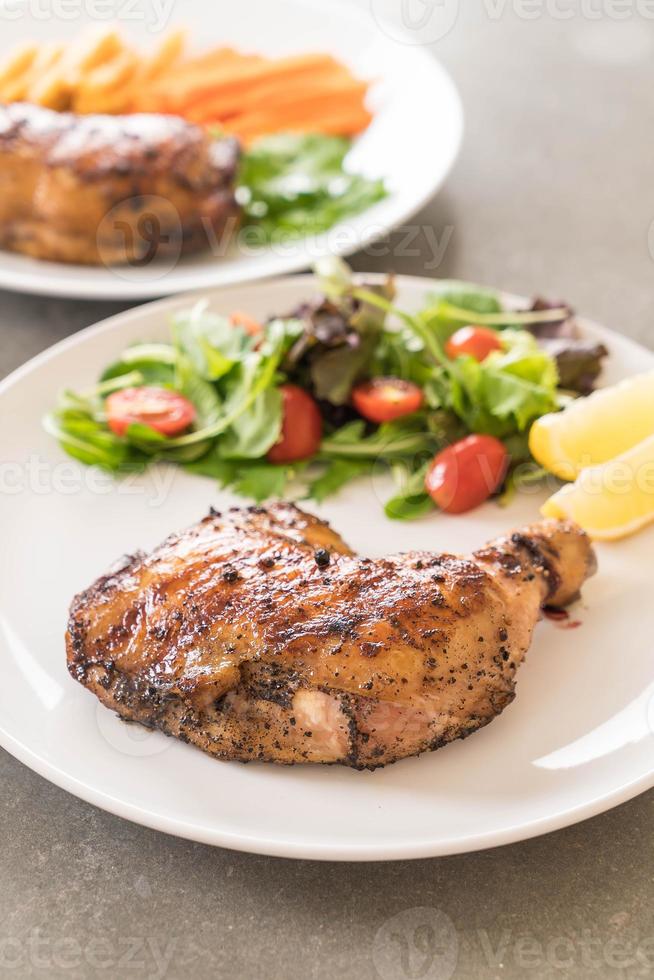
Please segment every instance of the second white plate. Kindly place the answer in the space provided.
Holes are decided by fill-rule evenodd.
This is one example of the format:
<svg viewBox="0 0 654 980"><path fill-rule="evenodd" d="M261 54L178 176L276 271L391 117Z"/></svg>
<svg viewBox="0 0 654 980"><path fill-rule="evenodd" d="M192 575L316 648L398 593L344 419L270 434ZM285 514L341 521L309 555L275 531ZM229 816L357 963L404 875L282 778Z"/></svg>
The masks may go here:
<svg viewBox="0 0 654 980"><path fill-rule="evenodd" d="M140 299L254 280L306 268L324 254L352 254L410 219L440 188L457 154L461 140L463 116L459 97L447 73L425 48L401 43L382 29L372 13L354 10L345 5L323 0L241 0L236 4L209 4L204 0L186 0L175 7L170 23L154 23L154 4L148 14L139 8L122 25L128 35L149 48L156 42L155 28L187 27L191 39L199 46L226 44L275 56L325 50L347 63L360 76L374 81L370 96L376 117L366 132L357 140L347 161L352 168L373 178L385 178L389 196L360 215L339 223L323 235L263 248L244 234L223 254L201 253L170 264L163 262L141 267L90 267L40 261L0 250L0 287L25 292L90 299ZM17 19L3 19L0 0L1 49L29 38L66 40L92 21L78 8L74 20L49 18L25 9Z"/></svg>

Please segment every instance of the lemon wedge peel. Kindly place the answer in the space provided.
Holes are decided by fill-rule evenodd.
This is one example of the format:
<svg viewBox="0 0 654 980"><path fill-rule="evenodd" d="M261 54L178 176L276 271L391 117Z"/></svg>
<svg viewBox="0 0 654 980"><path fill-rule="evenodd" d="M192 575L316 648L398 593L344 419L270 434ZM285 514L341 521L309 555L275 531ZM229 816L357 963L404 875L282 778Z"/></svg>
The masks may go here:
<svg viewBox="0 0 654 980"><path fill-rule="evenodd" d="M529 445L531 453L538 463L561 479L571 481L576 479L584 469L608 462L645 440L654 432L654 370L623 380L615 385L598 390L587 397L576 400L561 412L548 414L535 421L530 430Z"/></svg>
<svg viewBox="0 0 654 980"><path fill-rule="evenodd" d="M600 465L584 469L575 482L567 484L554 494L541 508L541 513L547 517L574 519L595 540L615 540L630 536L654 520L654 433L620 455Z"/></svg>

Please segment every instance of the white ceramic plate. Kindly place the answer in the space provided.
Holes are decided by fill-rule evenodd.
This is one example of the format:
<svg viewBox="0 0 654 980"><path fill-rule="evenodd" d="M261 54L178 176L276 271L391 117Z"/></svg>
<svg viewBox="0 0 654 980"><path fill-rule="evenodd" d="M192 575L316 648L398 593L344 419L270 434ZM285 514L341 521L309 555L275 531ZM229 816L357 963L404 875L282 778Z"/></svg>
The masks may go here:
<svg viewBox="0 0 654 980"><path fill-rule="evenodd" d="M516 701L489 727L462 742L369 774L341 768L220 763L191 747L121 722L67 675L63 639L70 599L124 553L154 546L170 532L197 521L212 504L220 508L238 502L207 480L164 468L119 486L68 459L42 431L40 420L61 386L84 386L131 341L166 338L166 313L190 302L178 297L133 310L73 336L20 369L0 387L0 449L2 566L0 570L0 744L36 771L82 798L133 821L199 841L256 852L323 859L385 859L446 854L497 845L553 830L604 810L654 785L654 689L652 580L654 529L622 543L598 547L600 573L585 586L583 601L572 613L583 625L568 632L545 620L538 625L533 646L519 674ZM436 514L417 523L393 523L384 517L379 503L391 488L362 480L319 510L356 550L373 556L412 548L460 551L472 549L497 533L538 516L539 495L522 496L506 511L492 502L462 519ZM224 314L237 306L259 316L288 310L312 293L311 277L296 277L212 294L211 306ZM617 335L586 323L587 335L601 338L611 350L607 381L650 367L654 355ZM429 284L425 279L399 278L399 304L417 309Z"/></svg>
<svg viewBox="0 0 654 980"><path fill-rule="evenodd" d="M358 75L375 80L369 100L376 113L374 122L356 143L350 155L350 166L361 173L386 179L390 196L360 215L338 224L323 235L266 249L243 235L224 255L205 253L172 263L156 263L140 268L75 266L35 260L0 250L0 287L27 292L82 298L144 298L253 280L309 267L322 254L350 254L406 222L430 199L443 182L458 152L462 130L462 110L458 95L447 74L424 47L400 43L382 29L370 10L362 11L327 0L241 0L237 3L209 3L205 0L188 0L172 6L170 19L160 18L166 29L179 24L188 26L190 38L198 45L233 44L242 49L278 55L320 50L331 52L349 64ZM79 4L67 19L44 16L40 6L0 0L0 50L29 37L69 39L92 19L81 12L94 4ZM160 22L154 9L169 10L170 4L114 2L124 32L151 48L161 36L154 29ZM3 3L13 16L3 13Z"/></svg>

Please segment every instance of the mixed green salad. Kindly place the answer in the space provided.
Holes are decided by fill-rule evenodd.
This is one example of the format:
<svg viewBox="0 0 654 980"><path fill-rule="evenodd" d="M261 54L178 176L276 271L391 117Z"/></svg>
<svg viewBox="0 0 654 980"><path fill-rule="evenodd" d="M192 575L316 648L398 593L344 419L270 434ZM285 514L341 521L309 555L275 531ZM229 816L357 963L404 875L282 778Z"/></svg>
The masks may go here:
<svg viewBox="0 0 654 980"><path fill-rule="evenodd" d="M256 502L285 495L322 501L354 479L382 471L391 473L396 485L384 508L390 518L412 519L437 507L461 512L492 494L507 493L521 480L536 480L541 472L530 459L527 440L530 423L590 390L607 350L577 337L570 307L537 301L527 310L508 310L496 292L465 283L442 281L427 284L423 308L414 313L396 306L393 276L373 283L357 280L343 261L329 258L316 268L320 293L297 308L260 324L238 311L230 318L211 312L204 301L171 317L169 342L146 341L127 347L88 391L64 391L44 425L68 453L80 461L121 475L162 460L211 478Z"/></svg>
<svg viewBox="0 0 654 980"><path fill-rule="evenodd" d="M237 198L242 207L245 226L257 228L263 242L322 233L344 219L360 213L387 195L383 180L368 178L347 169L346 158L353 142L348 138L315 134L280 134L257 140L244 152L239 172Z"/></svg>

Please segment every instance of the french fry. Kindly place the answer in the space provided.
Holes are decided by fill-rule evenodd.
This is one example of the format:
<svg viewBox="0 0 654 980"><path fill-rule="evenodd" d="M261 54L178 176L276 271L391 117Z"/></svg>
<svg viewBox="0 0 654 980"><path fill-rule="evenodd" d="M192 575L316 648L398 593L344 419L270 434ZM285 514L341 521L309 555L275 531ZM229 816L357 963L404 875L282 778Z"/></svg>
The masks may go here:
<svg viewBox="0 0 654 980"><path fill-rule="evenodd" d="M28 70L8 83L3 87L2 96L3 100L7 102L21 101L26 99L31 86L59 61L64 50L63 44L47 43L40 46Z"/></svg>
<svg viewBox="0 0 654 980"><path fill-rule="evenodd" d="M133 89L130 83L101 93L95 92L88 94L78 91L73 97L73 108L75 112L85 115L92 114L106 114L113 115L127 112L133 100Z"/></svg>
<svg viewBox="0 0 654 980"><path fill-rule="evenodd" d="M104 95L121 87L132 78L138 68L138 59L135 53L128 49L123 49L118 55L86 74L80 81L75 94L74 102L79 98L89 101L96 95Z"/></svg>
<svg viewBox="0 0 654 980"><path fill-rule="evenodd" d="M72 90L68 80L68 75L64 67L58 63L56 63L42 75L32 81L26 96L29 101L42 106L58 111L63 111L69 108L71 100Z"/></svg>
<svg viewBox="0 0 654 980"><path fill-rule="evenodd" d="M100 31L95 30L83 33L78 39L71 44L66 54L67 69L69 74L68 80L71 88L75 88L85 75L120 54L124 47L123 41L117 31L112 28L105 28Z"/></svg>
<svg viewBox="0 0 654 980"><path fill-rule="evenodd" d="M162 76L172 68L180 59L186 43L186 31L179 29L167 35L153 55L146 61L142 69L142 78L149 80Z"/></svg>
<svg viewBox="0 0 654 980"><path fill-rule="evenodd" d="M0 64L0 92L4 86L22 76L29 71L37 55L39 47L36 43L25 43L13 49Z"/></svg>

